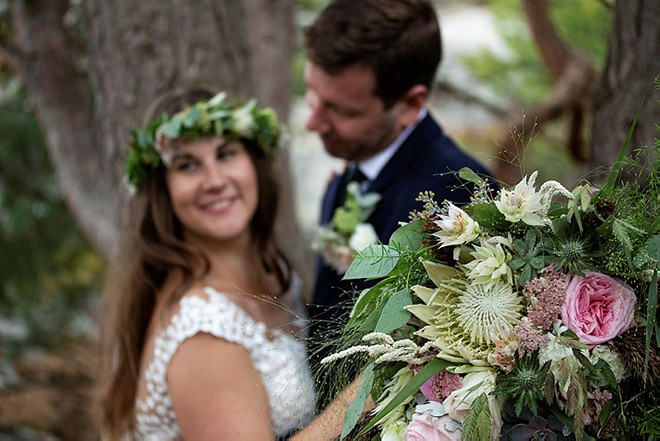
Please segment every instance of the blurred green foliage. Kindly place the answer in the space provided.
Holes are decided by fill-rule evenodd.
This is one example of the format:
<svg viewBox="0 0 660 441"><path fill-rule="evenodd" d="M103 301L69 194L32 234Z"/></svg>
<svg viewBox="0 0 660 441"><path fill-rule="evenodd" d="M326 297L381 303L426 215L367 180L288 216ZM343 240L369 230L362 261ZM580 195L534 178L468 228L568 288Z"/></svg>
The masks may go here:
<svg viewBox="0 0 660 441"><path fill-rule="evenodd" d="M0 110L0 317L27 328L27 339L13 342L5 340L1 349L13 352L27 346L50 346L64 340L69 333L81 331L76 326L89 301L95 297L101 283L103 263L84 241L66 207L56 184L40 130L14 80L10 80L1 90Z"/></svg>
<svg viewBox="0 0 660 441"><path fill-rule="evenodd" d="M490 86L500 98L508 101L512 100L521 104L541 102L548 96L552 86L552 80L537 50L519 0L492 0L489 5L494 14L498 30L508 49L507 54L496 54L486 49L465 57L464 60L478 80ZM551 18L560 36L573 51L581 51L590 56L597 71L602 71L605 62L612 11L605 1L587 0L549 0L549 7Z"/></svg>

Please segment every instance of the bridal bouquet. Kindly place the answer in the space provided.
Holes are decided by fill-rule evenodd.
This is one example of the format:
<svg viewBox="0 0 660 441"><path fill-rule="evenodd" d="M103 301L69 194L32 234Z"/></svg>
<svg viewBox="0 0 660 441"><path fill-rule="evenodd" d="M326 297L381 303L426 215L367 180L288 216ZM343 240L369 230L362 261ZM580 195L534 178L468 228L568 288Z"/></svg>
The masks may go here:
<svg viewBox="0 0 660 441"><path fill-rule="evenodd" d="M346 273L348 279L381 279L371 288L362 292L354 305L344 333L354 342L324 360L324 364L360 354L368 360L358 395L345 417L342 438L391 440L588 439L655 439L660 433L660 395L656 382L660 367L657 324L657 276L660 251L658 208L660 204L657 162L652 162L650 173L640 185L618 182L617 177L624 161L623 153L601 189L584 182L569 191L556 181L537 183L537 172L525 177L515 187L495 192L470 170L461 170L460 176L474 183L472 202L460 208L448 202L438 203L429 191L419 196L425 208L393 234L388 244L371 245L360 251ZM375 400L376 408L359 424L360 413L369 394Z"/></svg>

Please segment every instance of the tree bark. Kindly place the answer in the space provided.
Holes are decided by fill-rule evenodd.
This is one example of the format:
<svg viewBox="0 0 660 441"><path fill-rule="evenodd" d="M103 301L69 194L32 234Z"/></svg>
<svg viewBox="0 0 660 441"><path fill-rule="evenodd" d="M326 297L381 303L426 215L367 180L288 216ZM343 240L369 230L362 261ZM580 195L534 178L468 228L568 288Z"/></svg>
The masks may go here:
<svg viewBox="0 0 660 441"><path fill-rule="evenodd" d="M57 181L67 203L87 239L104 258L111 258L117 235L121 208L129 197L123 185L123 152L129 141L130 131L143 123L143 115L154 98L173 88L200 85L229 91L230 96L241 99L256 96L261 104L274 107L283 121L287 121L291 92L294 0L201 0L194 2L176 1L88 0L82 4L82 39L74 40L64 18L71 5L68 0L15 0L13 15L15 42L4 42L0 52L4 65L16 67L24 82L28 96L43 130L55 170ZM294 215L291 179L286 151L277 164L283 183L283 194L278 227L285 250L309 281L309 253Z"/></svg>
<svg viewBox="0 0 660 441"><path fill-rule="evenodd" d="M590 170L603 170L595 179L602 179L610 165L614 162L627 135L639 106L645 98L628 153L642 146L652 147L656 136L655 126L660 120L660 108L656 101L660 98L658 92L653 90L653 78L660 73L660 14L660 3L656 0L618 0L615 5L614 20L610 36L608 56L605 69L594 95L592 132L588 165Z"/></svg>

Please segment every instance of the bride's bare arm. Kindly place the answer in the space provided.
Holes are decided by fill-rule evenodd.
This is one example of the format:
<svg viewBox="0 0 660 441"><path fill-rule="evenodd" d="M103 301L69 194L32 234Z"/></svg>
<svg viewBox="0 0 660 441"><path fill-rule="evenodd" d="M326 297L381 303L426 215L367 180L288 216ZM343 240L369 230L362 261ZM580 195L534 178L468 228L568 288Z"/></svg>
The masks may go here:
<svg viewBox="0 0 660 441"><path fill-rule="evenodd" d="M362 378L361 374L333 400L323 412L308 425L290 438L290 441L314 441L333 440L338 438L341 434L344 416L346 411L356 396ZM370 396L366 400L364 411L373 409L374 403Z"/></svg>
<svg viewBox="0 0 660 441"><path fill-rule="evenodd" d="M274 435L267 395L259 374L254 368L248 352L240 346L201 332L180 345L168 368L167 380L178 424L186 441L209 440L274 440Z"/></svg>

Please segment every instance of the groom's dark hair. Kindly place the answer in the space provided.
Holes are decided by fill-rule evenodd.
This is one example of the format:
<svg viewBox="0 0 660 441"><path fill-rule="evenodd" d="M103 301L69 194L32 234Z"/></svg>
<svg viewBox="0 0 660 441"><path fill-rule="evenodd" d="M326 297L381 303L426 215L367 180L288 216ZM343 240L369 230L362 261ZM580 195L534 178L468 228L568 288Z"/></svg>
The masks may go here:
<svg viewBox="0 0 660 441"><path fill-rule="evenodd" d="M361 64L373 68L376 79L375 95L383 100L386 108L390 107L412 87L421 84L431 89L442 54L440 31L436 13L431 0L333 0L321 12L313 24L303 31L307 58L330 75L336 75L351 65Z"/></svg>

